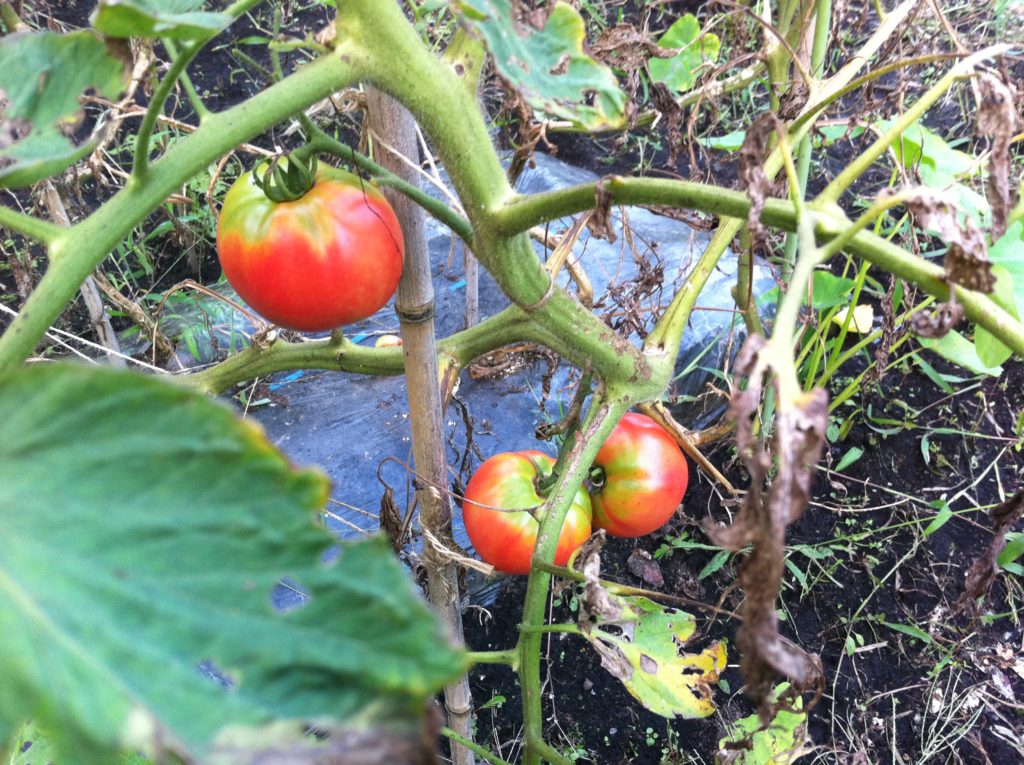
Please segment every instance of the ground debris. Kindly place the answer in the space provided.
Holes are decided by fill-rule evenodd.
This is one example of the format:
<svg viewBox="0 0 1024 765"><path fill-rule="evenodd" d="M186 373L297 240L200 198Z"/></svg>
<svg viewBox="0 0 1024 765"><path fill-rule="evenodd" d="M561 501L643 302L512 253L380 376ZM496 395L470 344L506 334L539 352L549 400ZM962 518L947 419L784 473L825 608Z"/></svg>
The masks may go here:
<svg viewBox="0 0 1024 765"><path fill-rule="evenodd" d="M977 601L986 595L998 572L997 558L1005 545L1007 532L1024 516L1024 489L1021 489L1012 497L994 508L990 515L994 524L993 535L988 547L974 562L967 574L965 590L957 600L954 607L957 612L977 614Z"/></svg>

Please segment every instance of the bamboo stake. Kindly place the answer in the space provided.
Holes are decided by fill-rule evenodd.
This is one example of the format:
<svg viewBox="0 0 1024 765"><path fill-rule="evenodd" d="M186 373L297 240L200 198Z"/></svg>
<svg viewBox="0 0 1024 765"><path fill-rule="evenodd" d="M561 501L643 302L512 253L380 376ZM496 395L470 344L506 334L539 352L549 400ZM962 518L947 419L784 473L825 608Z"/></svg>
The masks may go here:
<svg viewBox="0 0 1024 765"><path fill-rule="evenodd" d="M403 195L384 189L401 222L406 246L405 265L396 298L396 310L401 326L410 412L413 450L417 479L417 498L424 535L424 560L427 570L430 601L448 625L456 640L463 641L457 567L442 556L432 540L450 540L452 511L449 495L439 488L447 485L444 433L434 321L435 302L425 232L424 212ZM376 162L413 184L418 182L409 166L396 153L415 158L418 154L413 117L396 100L374 89L367 92L369 128L390 148L377 147ZM449 727L466 740L472 740L472 700L466 674L444 688ZM453 740L451 744L453 765L475 765L472 750Z"/></svg>
<svg viewBox="0 0 1024 765"><path fill-rule="evenodd" d="M80 293L89 315L91 323L97 335L100 345L109 350L108 357L111 366L124 368L126 364L122 357L119 342L105 309L100 292L92 275L89 275L80 286ZM43 190L43 200L51 218L60 226L65 228L70 227L70 220L61 196L52 182L46 181Z"/></svg>

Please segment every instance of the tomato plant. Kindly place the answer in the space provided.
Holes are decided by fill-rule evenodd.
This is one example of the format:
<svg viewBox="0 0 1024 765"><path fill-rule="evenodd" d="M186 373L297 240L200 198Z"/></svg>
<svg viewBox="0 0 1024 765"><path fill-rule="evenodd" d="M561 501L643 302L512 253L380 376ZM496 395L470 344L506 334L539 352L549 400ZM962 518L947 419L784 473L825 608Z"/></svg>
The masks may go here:
<svg viewBox="0 0 1024 765"><path fill-rule="evenodd" d="M540 524L544 517L544 499L539 492L539 483L550 476L555 462L553 458L539 451L528 450L494 455L481 464L467 485L462 508L466 530L479 556L502 572L513 574L528 574ZM554 563L564 565L570 556L591 534L591 500L582 487L577 493L560 532Z"/></svg>
<svg viewBox="0 0 1024 765"><path fill-rule="evenodd" d="M626 413L603 445L595 458L595 470L592 475L594 523L595 528L604 528L610 535L622 537L639 537L657 530L669 520L679 505L688 483L688 470L686 460L676 443L662 427L646 415L635 413Z"/></svg>
<svg viewBox="0 0 1024 765"><path fill-rule="evenodd" d="M395 292L402 271L404 248L402 232L395 213L380 191L351 173L321 165L310 188L295 200L272 199L251 172L243 175L228 191L221 211L217 237L218 253L226 278L242 298L264 317L286 328L304 331L325 331L366 318L381 308Z"/></svg>

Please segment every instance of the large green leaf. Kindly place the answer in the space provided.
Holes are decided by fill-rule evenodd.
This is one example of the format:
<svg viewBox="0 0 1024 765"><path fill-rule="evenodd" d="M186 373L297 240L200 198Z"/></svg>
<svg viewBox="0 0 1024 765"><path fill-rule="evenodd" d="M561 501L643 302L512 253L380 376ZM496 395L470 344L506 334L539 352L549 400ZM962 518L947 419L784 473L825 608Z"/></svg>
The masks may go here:
<svg viewBox="0 0 1024 765"><path fill-rule="evenodd" d="M60 131L74 126L80 118L79 96L85 91L91 89L108 98L115 98L124 87L126 72L124 64L110 54L105 45L92 32L82 31L61 35L49 32L10 35L0 38L0 88L8 101L0 122L0 186L9 187L27 185L65 169L91 150L95 138L77 147Z"/></svg>
<svg viewBox="0 0 1024 765"><path fill-rule="evenodd" d="M836 306L849 304L856 281L850 278L837 276L827 271L817 270L813 272L812 281L811 301L813 310L822 310ZM757 301L763 305L775 304L779 297L779 288L775 287L759 295Z"/></svg>
<svg viewBox="0 0 1024 765"><path fill-rule="evenodd" d="M273 720L317 720L317 727L338 731L329 718L346 720L346 729L402 724L422 711L424 700L464 666L461 652L452 646L381 539L344 546L333 564L322 562L334 539L321 527L317 514L327 497L327 481L319 472L292 467L253 424L237 419L229 409L179 386L130 373L54 363L21 370L0 382L0 688L0 740L9 739L20 720L33 719L55 737L63 765L112 761L111 750L119 746L152 750L168 744L205 757L216 738L231 752L238 733ZM271 593L284 577L311 596L305 604L282 615L271 607ZM229 688L210 680L196 669L202 663L229 679ZM210 757L232 762L219 748Z"/></svg>
<svg viewBox="0 0 1024 765"><path fill-rule="evenodd" d="M687 14L675 21L658 42L659 47L681 50L675 57L663 59L653 57L648 63L648 71L653 79L680 93L690 90L696 82L698 68L705 63L717 60L720 47L719 38L713 34L702 34L699 22L693 14Z"/></svg>
<svg viewBox="0 0 1024 765"><path fill-rule="evenodd" d="M543 29L537 30L512 21L512 0L457 0L452 4L460 14L465 24L482 36L500 73L526 100L533 108L550 116L572 121L587 129L615 128L624 125L627 99L612 71L584 52L585 25L578 12L564 1L556 3Z"/></svg>
<svg viewBox="0 0 1024 765"><path fill-rule="evenodd" d="M1019 314L1024 315L1024 221L1016 221L1013 225L1009 226L1003 236L989 248L989 258L993 263L1006 269L1013 287L1012 292L1015 305Z"/></svg>
<svg viewBox="0 0 1024 765"><path fill-rule="evenodd" d="M231 17L223 13L202 11L203 0L101 0L91 18L94 28L114 37L164 37L187 40L201 38L230 24Z"/></svg>
<svg viewBox="0 0 1024 765"><path fill-rule="evenodd" d="M954 329L944 336L937 339L922 337L918 338L919 343L925 348L932 350L949 361L974 373L996 377L1002 374L1003 368L999 365L989 366L980 359L975 345Z"/></svg>
<svg viewBox="0 0 1024 765"><path fill-rule="evenodd" d="M978 356L982 363L989 367L997 367L1007 360L1013 354L1012 350L984 327L979 325L975 331L975 344ZM1014 281L1008 270L1001 265L993 265L992 273L996 280L993 291L989 297L1016 319L1020 319L1014 297L1015 286Z"/></svg>

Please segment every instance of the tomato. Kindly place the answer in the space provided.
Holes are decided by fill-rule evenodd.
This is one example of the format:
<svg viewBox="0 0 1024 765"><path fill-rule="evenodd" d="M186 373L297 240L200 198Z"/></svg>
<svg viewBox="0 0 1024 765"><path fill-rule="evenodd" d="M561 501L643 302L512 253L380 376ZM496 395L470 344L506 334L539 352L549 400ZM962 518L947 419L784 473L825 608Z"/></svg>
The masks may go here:
<svg viewBox="0 0 1024 765"><path fill-rule="evenodd" d="M540 524L544 517L543 498L538 492L538 480L551 475L555 460L542 452L530 450L495 454L481 464L467 485L462 507L466 530L479 556L499 570L511 574L528 574ZM554 560L557 565L564 565L570 556L591 534L591 500L582 486L573 501L562 527Z"/></svg>
<svg viewBox="0 0 1024 765"><path fill-rule="evenodd" d="M604 528L610 535L622 537L639 537L657 530L671 518L680 504L688 483L688 469L685 457L672 437L652 419L643 414L626 413L596 455L592 489L594 528Z"/></svg>
<svg viewBox="0 0 1024 765"><path fill-rule="evenodd" d="M403 267L404 241L396 215L379 190L350 173L320 165L311 189L294 201L272 201L249 172L243 175L228 191L220 215L217 236L218 255L227 281L254 310L281 327L304 331L325 331L366 318L385 305L396 289Z"/></svg>

